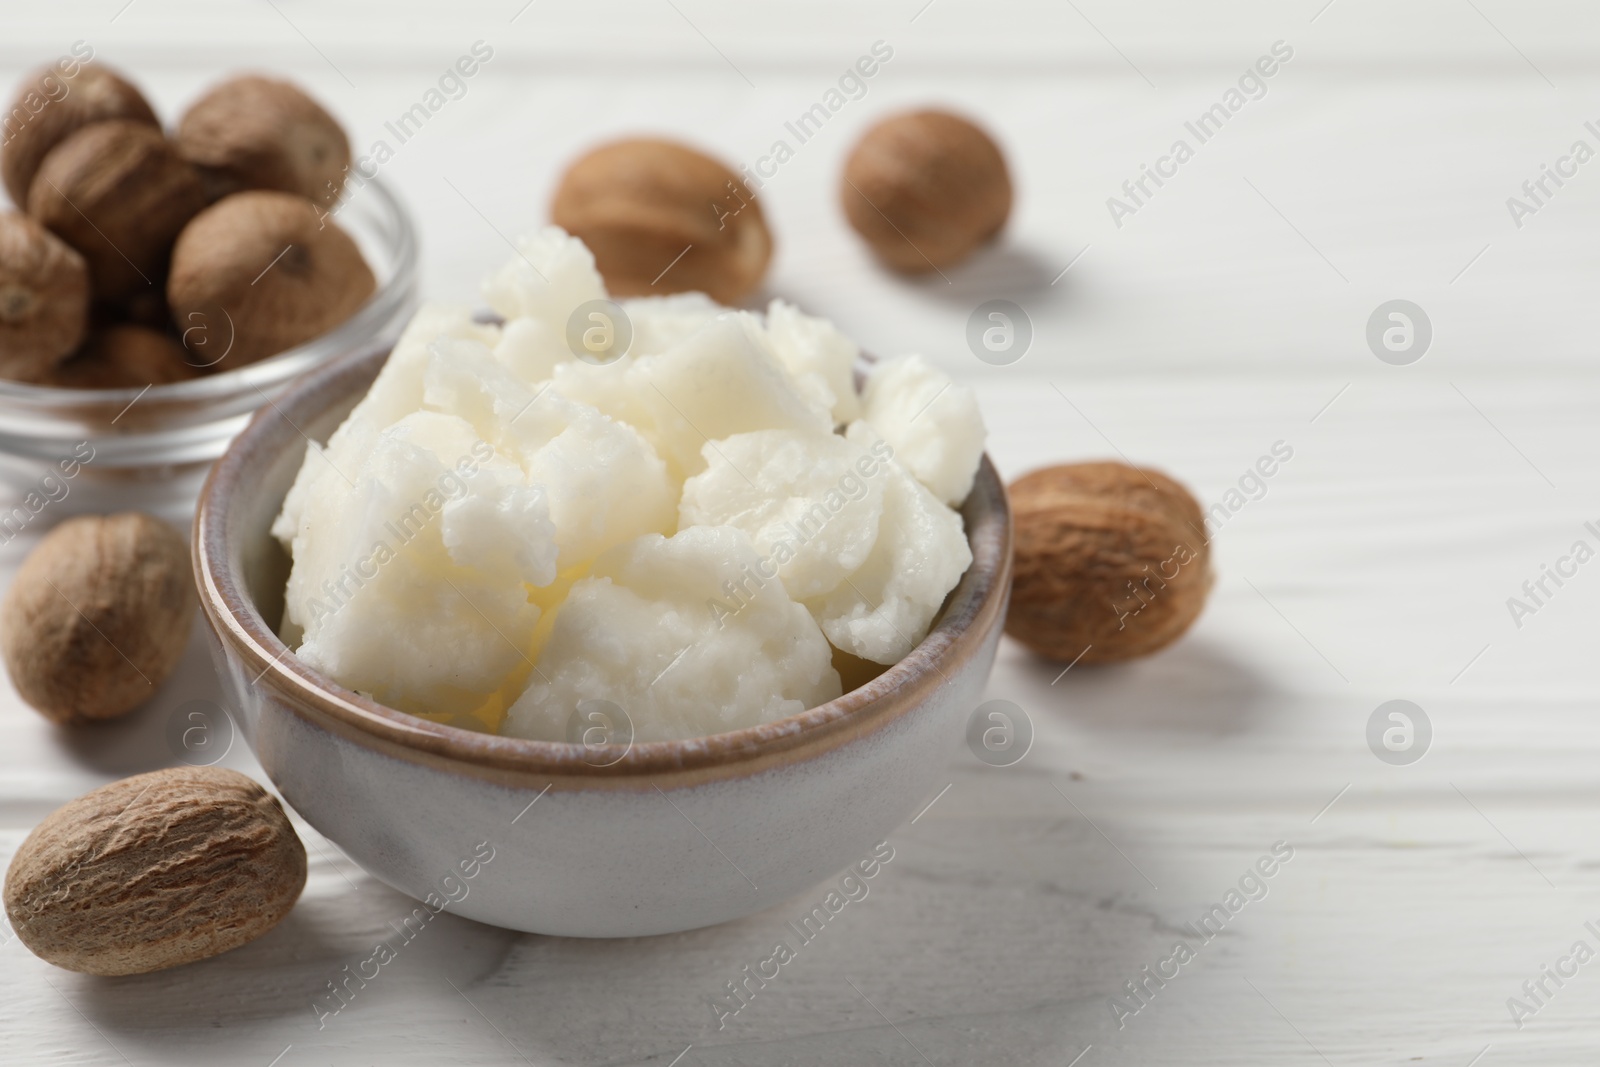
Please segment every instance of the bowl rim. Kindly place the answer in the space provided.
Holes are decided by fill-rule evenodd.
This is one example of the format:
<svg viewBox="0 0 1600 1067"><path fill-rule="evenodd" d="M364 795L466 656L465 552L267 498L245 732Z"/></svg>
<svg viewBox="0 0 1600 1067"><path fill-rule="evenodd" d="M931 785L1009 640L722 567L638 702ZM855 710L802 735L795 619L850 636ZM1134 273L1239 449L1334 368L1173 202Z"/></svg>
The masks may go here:
<svg viewBox="0 0 1600 1067"><path fill-rule="evenodd" d="M772 722L693 739L631 743L618 760L601 766L584 759L584 745L509 737L438 723L397 710L341 685L297 658L255 606L229 540L227 516L234 500L257 489L260 471L275 460L281 449L310 441L299 427L368 388L392 350L387 348L349 354L321 365L296 380L276 402L259 410L212 468L198 498L192 537L193 566L203 612L240 684L263 690L282 706L348 740L401 759L513 785L650 789L661 778L699 780L749 776L825 752L877 731L918 707L980 650L1003 622L1012 571L1012 521L1005 487L986 453L981 459L972 490L960 511L974 560L948 596L928 635L900 660L871 681L828 702Z"/></svg>

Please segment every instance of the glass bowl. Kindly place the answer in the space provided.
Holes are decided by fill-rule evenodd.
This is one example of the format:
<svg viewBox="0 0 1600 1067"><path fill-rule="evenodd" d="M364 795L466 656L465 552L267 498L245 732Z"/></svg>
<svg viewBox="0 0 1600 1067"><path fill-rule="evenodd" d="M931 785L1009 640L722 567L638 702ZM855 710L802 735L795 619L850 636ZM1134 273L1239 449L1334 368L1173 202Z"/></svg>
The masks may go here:
<svg viewBox="0 0 1600 1067"><path fill-rule="evenodd" d="M207 469L258 408L268 405L299 374L338 356L391 346L418 303L418 241L416 228L407 210L382 180L370 180L341 204L333 218L356 240L376 276L378 289L356 315L329 333L267 359L237 369L184 382L125 389L71 389L0 380L0 497L17 502L8 509L0 506L0 542L7 542L47 506L59 513L134 508L176 519L188 516Z"/></svg>

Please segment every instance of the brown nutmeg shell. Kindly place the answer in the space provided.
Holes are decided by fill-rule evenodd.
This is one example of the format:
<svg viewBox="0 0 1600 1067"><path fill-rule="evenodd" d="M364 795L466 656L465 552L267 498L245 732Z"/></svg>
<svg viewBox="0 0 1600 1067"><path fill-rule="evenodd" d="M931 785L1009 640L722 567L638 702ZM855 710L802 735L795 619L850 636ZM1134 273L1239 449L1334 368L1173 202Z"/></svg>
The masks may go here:
<svg viewBox="0 0 1600 1067"><path fill-rule="evenodd" d="M24 79L6 114L10 117L6 126L7 138L0 150L0 176L14 204L25 208L34 176L48 153L71 134L88 125L111 120L131 120L159 130L159 121L149 103L135 86L113 70L99 63L83 64L67 59L36 71Z"/></svg>
<svg viewBox="0 0 1600 1067"><path fill-rule="evenodd" d="M129 512L108 516L80 516L66 520L45 536L23 562L0 604L0 650L12 683L24 701L54 722L71 725L118 717L148 700L176 667L187 644L197 603L186 542L172 527L145 514Z"/></svg>
<svg viewBox="0 0 1600 1067"><path fill-rule="evenodd" d="M174 137L179 153L202 171L212 200L246 189L266 189L295 193L327 208L337 202L351 161L350 143L340 124L312 98L291 83L252 74L228 79L207 91L182 117Z"/></svg>
<svg viewBox="0 0 1600 1067"><path fill-rule="evenodd" d="M119 302L161 287L172 245L180 230L206 205L198 173L174 149L157 128L138 122L111 121L86 126L67 137L47 155L33 180L28 197L28 213L82 254L88 266L94 298Z"/></svg>
<svg viewBox="0 0 1600 1067"><path fill-rule="evenodd" d="M89 313L89 284L86 263L78 253L32 219L14 212L0 213L0 377L33 382L41 381L79 345L86 331Z"/></svg>
<svg viewBox="0 0 1600 1067"><path fill-rule="evenodd" d="M168 283L168 300L185 344L196 363L224 371L261 360L320 336L352 317L376 290L376 280L354 240L305 197L274 191L249 191L230 195L202 212L178 236Z"/></svg>
<svg viewBox="0 0 1600 1067"><path fill-rule="evenodd" d="M17 936L38 956L64 969L104 976L140 974L207 958L240 946L266 933L288 913L303 889L307 874L306 851L279 803L258 784L236 771L213 767L181 767L134 776L94 790L48 815L22 843L9 866L4 887L4 907Z"/></svg>
<svg viewBox="0 0 1600 1067"><path fill-rule="evenodd" d="M1019 478L1009 489L1014 521L1014 576L1006 632L1035 652L1061 662L1110 663L1152 653L1175 641L1198 618L1213 580L1204 517L1199 504L1181 484L1160 472L1113 462L1096 462L1049 467Z"/></svg>
<svg viewBox="0 0 1600 1067"><path fill-rule="evenodd" d="M119 389L171 384L200 377L205 372L190 361L189 353L174 337L162 331L131 323L121 323L95 331L81 349L64 363L52 369L44 380L45 384L68 388L91 389Z"/></svg>
<svg viewBox="0 0 1600 1067"><path fill-rule="evenodd" d="M884 264L903 273L923 273L957 264L998 233L1009 217L1013 194L1008 168L999 147L987 133L969 120L945 111L923 110L891 116L869 129L855 146L846 164L839 194L848 220Z"/></svg>
<svg viewBox="0 0 1600 1067"><path fill-rule="evenodd" d="M723 304L738 304L760 284L772 255L773 241L757 199L742 178L717 160L684 145L661 139L629 139L601 146L573 163L563 176L552 202L551 221L586 243L610 292L618 297L701 291Z"/></svg>

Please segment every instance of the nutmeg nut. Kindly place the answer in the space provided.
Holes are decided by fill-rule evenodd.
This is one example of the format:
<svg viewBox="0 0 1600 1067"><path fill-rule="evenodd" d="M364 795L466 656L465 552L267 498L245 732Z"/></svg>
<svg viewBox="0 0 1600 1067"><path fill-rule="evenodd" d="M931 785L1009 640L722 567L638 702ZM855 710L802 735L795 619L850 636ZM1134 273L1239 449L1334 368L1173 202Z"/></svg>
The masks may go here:
<svg viewBox="0 0 1600 1067"><path fill-rule="evenodd" d="M50 720L68 725L115 718L148 700L177 666L188 640L197 603L185 540L170 526L146 514L131 512L107 516L80 516L66 520L45 536L23 562L0 604L0 651L12 682L22 699Z"/></svg>
<svg viewBox="0 0 1600 1067"><path fill-rule="evenodd" d="M226 370L267 358L326 333L354 315L376 289L376 280L354 240L304 197L276 191L247 191L228 196L200 213L179 235L173 253L167 293L174 319L196 364Z"/></svg>
<svg viewBox="0 0 1600 1067"><path fill-rule="evenodd" d="M90 389L118 389L170 384L200 377L205 372L190 361L189 352L168 333L131 323L121 323L95 331L81 349L65 362L53 368L43 379L44 384L67 388Z"/></svg>
<svg viewBox="0 0 1600 1067"><path fill-rule="evenodd" d="M47 154L69 135L90 124L113 120L130 120L159 130L159 120L148 102L134 85L104 64L86 65L67 59L40 69L24 79L6 113L6 139L0 151L0 176L14 204L25 208L34 176Z"/></svg>
<svg viewBox="0 0 1600 1067"><path fill-rule="evenodd" d="M33 180L28 196L28 213L79 251L87 262L94 298L117 302L161 285L174 239L189 220L206 205L198 172L179 155L158 129L139 122L121 120L96 123L79 129L56 146L45 158Z"/></svg>
<svg viewBox="0 0 1600 1067"><path fill-rule="evenodd" d="M215 956L261 937L286 916L303 890L308 871L305 849L276 798L242 773L218 767L181 767L141 774L96 789L48 815L21 844L5 874L4 909L19 939L41 959L68 970L103 976L142 974Z"/></svg>
<svg viewBox="0 0 1600 1067"><path fill-rule="evenodd" d="M892 116L869 128L849 155L840 189L841 202L849 222L883 263L900 272L923 273L955 265L997 234L1006 222L1012 205L1012 185L1004 156L992 138L973 122L946 111L922 110Z"/></svg>
<svg viewBox="0 0 1600 1067"><path fill-rule="evenodd" d="M1006 632L1037 653L1062 662L1111 663L1149 654L1175 641L1197 619L1213 581L1204 516L1197 501L1180 483L1157 471L1115 462L1095 462L1048 467L1019 478L1009 489L1014 525L1014 574Z"/></svg>
<svg viewBox="0 0 1600 1067"><path fill-rule="evenodd" d="M81 255L29 217L13 212L0 213L0 376L23 381L39 381L70 355L83 339L88 324L89 288L87 267Z"/></svg>
<svg viewBox="0 0 1600 1067"><path fill-rule="evenodd" d="M352 156L348 139L340 124L312 98L292 83L255 75L236 76L211 88L189 108L178 124L174 139L179 153L197 167L205 179L212 200L245 189L277 190L301 195L319 204L331 205L338 200Z"/></svg>
<svg viewBox="0 0 1600 1067"><path fill-rule="evenodd" d="M632 296L701 291L723 304L737 304L760 284L772 255L773 243L756 196L743 179L718 161L685 145L663 139L628 139L601 146L573 163L563 176L551 204L552 222L587 244L612 295Z"/></svg>

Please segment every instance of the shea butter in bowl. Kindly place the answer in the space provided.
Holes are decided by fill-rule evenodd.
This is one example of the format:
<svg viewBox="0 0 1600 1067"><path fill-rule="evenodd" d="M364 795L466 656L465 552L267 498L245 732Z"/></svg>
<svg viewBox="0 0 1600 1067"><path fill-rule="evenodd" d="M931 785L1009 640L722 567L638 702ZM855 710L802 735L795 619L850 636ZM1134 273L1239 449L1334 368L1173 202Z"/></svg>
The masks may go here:
<svg viewBox="0 0 1600 1067"><path fill-rule="evenodd" d="M475 336L470 316L423 310L393 353L351 357L314 370L250 423L213 470L199 503L194 555L201 598L247 739L287 801L373 875L433 907L513 929L572 936L631 936L697 928L761 910L862 861L938 789L993 662L1010 582L1010 520L1003 488L990 463L971 450L957 513L923 482L941 469L916 462L959 442L918 413L936 397L874 404L875 384L927 385L916 363L874 372L861 399L901 458L868 464L865 422L829 419L828 391L810 377L762 363L784 342L823 328L776 307L764 318L696 302L634 305L631 327L642 359L537 363L554 351L545 298L582 309L593 294L563 284L593 271L586 253L549 234L522 247L524 308L490 299L507 324ZM762 529L749 535L750 493L784 475L812 486L813 465L789 462L792 440L729 427L782 417L779 408L717 401L745 355L757 354L749 385L811 394L788 410L810 428L785 432L848 456L858 475L816 485L821 510L762 519L795 523L796 570L786 572ZM869 470L886 480L878 550L846 537ZM673 488L666 518L629 500L648 496L652 455ZM614 433L631 424L655 444L639 453ZM539 386L519 400L503 369ZM700 635L674 657L664 634ZM854 608L836 584L874 592ZM905 550L923 536L927 556Z"/></svg>

